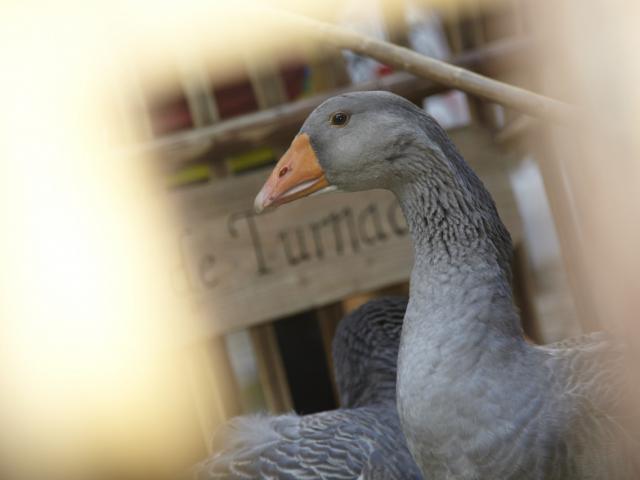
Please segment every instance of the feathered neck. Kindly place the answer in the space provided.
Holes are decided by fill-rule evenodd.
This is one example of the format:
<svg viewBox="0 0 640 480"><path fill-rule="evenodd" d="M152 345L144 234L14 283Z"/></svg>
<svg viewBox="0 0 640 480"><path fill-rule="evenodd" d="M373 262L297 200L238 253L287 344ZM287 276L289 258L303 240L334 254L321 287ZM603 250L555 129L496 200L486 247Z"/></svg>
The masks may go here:
<svg viewBox="0 0 640 480"><path fill-rule="evenodd" d="M476 174L471 170L444 131L434 121L424 123L431 144L421 150L422 158L407 159L414 169L411 180L395 187L394 191L400 202L412 235L415 257L412 278L410 309L422 311L421 318L446 323L446 318L463 315L470 325L481 323L502 335L522 337L520 321L512 301L510 263L512 255L511 237L499 217L493 200ZM460 311L460 305L447 304L460 293L478 297L473 311ZM441 301L443 310L434 315L433 308ZM453 330L449 333L465 334ZM493 315L498 310L502 315ZM449 326L454 329L455 321Z"/></svg>
<svg viewBox="0 0 640 480"><path fill-rule="evenodd" d="M395 185L393 189L400 202L412 234L414 246L422 254L415 259L432 263L468 261L473 257L481 256L486 260L495 261L507 279L511 281L511 268L512 246L511 239L498 214L493 200L481 181L464 160L443 129L427 116L421 123L428 142L407 152L410 156L406 163L412 171L412 179Z"/></svg>

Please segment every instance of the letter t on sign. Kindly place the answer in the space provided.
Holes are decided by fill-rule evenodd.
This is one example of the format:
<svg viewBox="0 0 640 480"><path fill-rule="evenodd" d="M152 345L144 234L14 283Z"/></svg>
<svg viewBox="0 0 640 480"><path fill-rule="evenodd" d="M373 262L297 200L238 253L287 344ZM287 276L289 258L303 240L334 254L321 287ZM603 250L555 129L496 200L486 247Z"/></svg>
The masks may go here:
<svg viewBox="0 0 640 480"><path fill-rule="evenodd" d="M246 219L257 263L257 274L262 275L270 273L270 269L267 267L261 242L261 238L255 220L255 216L252 211L245 211L231 214L228 218L227 224L230 235L235 238L239 237L239 232L235 226L237 221L241 219Z"/></svg>

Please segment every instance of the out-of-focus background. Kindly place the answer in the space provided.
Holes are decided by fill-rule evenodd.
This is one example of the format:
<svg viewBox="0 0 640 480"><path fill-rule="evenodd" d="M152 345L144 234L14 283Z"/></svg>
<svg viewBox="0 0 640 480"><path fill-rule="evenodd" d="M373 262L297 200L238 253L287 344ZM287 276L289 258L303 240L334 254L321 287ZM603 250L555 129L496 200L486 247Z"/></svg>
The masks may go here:
<svg viewBox="0 0 640 480"><path fill-rule="evenodd" d="M632 20L638 7L623 1L459 0L345 0L316 2L115 2L108 6L82 2L10 3L3 7L1 37L2 232L0 236L2 329L0 357L0 467L9 477L163 478L212 452L209 441L216 427L232 416L259 411L312 413L337 407L331 360L331 338L341 317L368 299L385 294L406 295L412 257L406 226L393 196L380 192L318 196L257 217L252 210L253 197L309 112L326 98L345 91L384 89L402 95L432 114L445 128L491 192L515 242L514 285L526 333L533 342L548 343L602 327L635 339L638 196L637 126L637 36ZM278 22L278 9L315 17L579 106L576 124L557 125L546 119L536 119L349 52Z"/></svg>

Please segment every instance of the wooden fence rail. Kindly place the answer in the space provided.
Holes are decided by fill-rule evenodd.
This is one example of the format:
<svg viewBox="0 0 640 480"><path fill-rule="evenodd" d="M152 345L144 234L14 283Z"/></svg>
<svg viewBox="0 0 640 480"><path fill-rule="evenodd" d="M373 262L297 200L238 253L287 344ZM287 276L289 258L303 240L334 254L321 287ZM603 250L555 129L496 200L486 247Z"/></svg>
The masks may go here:
<svg viewBox="0 0 640 480"><path fill-rule="evenodd" d="M283 22L288 28L301 30L303 34L313 36L338 48L347 49L359 54L368 56L396 68L450 87L462 90L473 95L495 102L533 116L542 117L559 122L566 122L575 116L572 107L560 101L502 82L484 76L461 67L426 56L404 47L363 35L348 29L302 16L280 11L270 10L275 20Z"/></svg>

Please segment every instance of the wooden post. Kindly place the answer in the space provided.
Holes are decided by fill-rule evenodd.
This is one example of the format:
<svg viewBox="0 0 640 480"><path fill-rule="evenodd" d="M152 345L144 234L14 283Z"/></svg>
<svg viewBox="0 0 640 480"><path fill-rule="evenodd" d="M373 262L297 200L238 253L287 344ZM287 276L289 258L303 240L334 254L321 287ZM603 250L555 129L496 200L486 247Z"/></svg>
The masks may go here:
<svg viewBox="0 0 640 480"><path fill-rule="evenodd" d="M190 374L195 405L207 452L211 453L211 438L216 429L227 420L242 413L240 394L223 336L215 336L190 347L185 353L190 364ZM205 67L203 63L194 58L180 58L178 62L178 79L185 95L193 122L194 128L201 128L211 125L219 120L218 110L211 91L212 84Z"/></svg>
<svg viewBox="0 0 640 480"><path fill-rule="evenodd" d="M316 94L344 87L350 84L350 79L342 52L334 47L316 42L312 42L305 50L304 55L307 60L314 78L313 84L314 89L311 93Z"/></svg>
<svg viewBox="0 0 640 480"><path fill-rule="evenodd" d="M446 9L444 17L444 28L451 52L455 55L460 54L464 49L464 45L462 33L460 26L461 15L460 12L460 6L453 1L450 6Z"/></svg>
<svg viewBox="0 0 640 480"><path fill-rule="evenodd" d="M469 3L470 25L472 32L473 43L475 47L482 45L486 42L483 20L483 9L480 0L470 0Z"/></svg>
<svg viewBox="0 0 640 480"><path fill-rule="evenodd" d="M280 105L287 101L285 89L276 64L272 62L257 58L248 52L245 55L245 64L257 101L259 108L262 110Z"/></svg>
<svg viewBox="0 0 640 480"><path fill-rule="evenodd" d="M599 329L600 324L594 296L590 294L590 288L588 282L589 277L584 258L585 252L583 246L585 240L575 206L575 195L571 184L568 178L569 173L562 156L572 154L563 150L567 148L566 143L557 137L558 133L544 127L536 137L537 155L547 194L557 230L562 252L562 257L580 322L585 331L591 331Z"/></svg>
<svg viewBox="0 0 640 480"><path fill-rule="evenodd" d="M250 328L250 336L256 357L260 381L269 410L275 414L292 410L293 406L289 385L274 329L273 324L269 323ZM260 110L278 106L286 102L286 95L283 83L275 63L263 59L259 61L246 51L244 59Z"/></svg>
<svg viewBox="0 0 640 480"><path fill-rule="evenodd" d="M211 91L213 84L203 63L193 58L179 60L178 67L180 76L180 80L187 100L194 125L197 128L212 124L219 120L219 115L217 107Z"/></svg>
<svg viewBox="0 0 640 480"><path fill-rule="evenodd" d="M534 271L526 254L525 245L521 245L516 253L515 278L522 283L518 288L523 302L525 310L529 310L530 330L537 341L556 341L579 330L575 320L576 316L571 299L577 300L581 294L579 288L575 288L575 282L565 282L566 277L557 273L563 263L569 277L574 268L571 263L567 263L566 245L562 245L563 232L558 231L564 227L562 220L558 223L562 199L558 198L561 178L555 170L557 165L552 157L553 153L545 147L546 143L541 136L541 128L545 122L539 118L528 116L512 110L505 110L504 114L505 126L496 135L495 140L509 149L530 152L535 159L545 180L546 194L555 218L555 226L561 240L562 252L558 258ZM505 26L495 21L487 21L485 28L488 37L495 37L506 30L517 32L523 28L522 19L521 4L512 2L495 7L505 9L508 14L500 17L502 21L508 20L513 24ZM503 71L497 72L496 79L526 88L537 88L535 65L529 62L527 67L507 72ZM532 283L532 274L546 279L545 285L553 283L553 296L540 282ZM535 311L534 299L546 307L539 312ZM551 301L550 296L557 300Z"/></svg>
<svg viewBox="0 0 640 480"><path fill-rule="evenodd" d="M208 453L212 453L211 446L211 440L215 430L227 420L232 417L242 413L237 384L235 380L223 339L219 336L192 346L185 352L194 403L206 449Z"/></svg>
<svg viewBox="0 0 640 480"><path fill-rule="evenodd" d="M272 324L268 323L261 325L250 327L250 336L256 357L259 377L269 411L273 413L283 413L293 410L293 404L284 367L280 353L274 328Z"/></svg>

